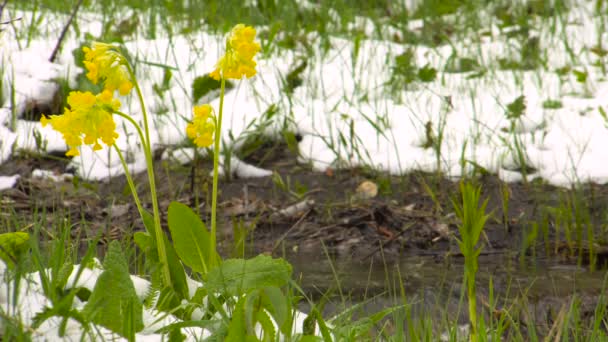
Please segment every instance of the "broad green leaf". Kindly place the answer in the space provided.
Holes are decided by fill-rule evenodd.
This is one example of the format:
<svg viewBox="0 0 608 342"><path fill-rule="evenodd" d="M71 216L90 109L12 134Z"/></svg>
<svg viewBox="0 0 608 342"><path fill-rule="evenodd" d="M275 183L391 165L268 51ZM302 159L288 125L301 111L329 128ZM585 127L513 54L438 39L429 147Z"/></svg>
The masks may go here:
<svg viewBox="0 0 608 342"><path fill-rule="evenodd" d="M260 324L264 332L264 337L263 341L267 342L271 342L275 340L276 334L276 330L274 326L271 318L267 311L261 309L256 312L255 317L255 321Z"/></svg>
<svg viewBox="0 0 608 342"><path fill-rule="evenodd" d="M22 232L13 232L9 233L0 234L0 258L6 263L8 267L12 267L18 260L20 255L27 250L29 246L27 242L29 241L29 234Z"/></svg>
<svg viewBox="0 0 608 342"><path fill-rule="evenodd" d="M143 215L142 220L149 236L152 238L153 242L156 242L156 238L155 229L154 219L153 215L149 213L150 212L144 210L142 214Z"/></svg>
<svg viewBox="0 0 608 342"><path fill-rule="evenodd" d="M180 297L180 299L188 298L189 294L185 272L173 246L169 241L166 235L164 233L163 236L169 267L170 276L174 289L173 289ZM153 219L152 215L147 212L144 212L144 225L146 226L147 232L136 232L134 235L134 241L146 254L147 262L153 265L155 264L159 266L159 260L155 236ZM152 277L155 279L160 279L158 273ZM161 272L161 267L156 267L157 272Z"/></svg>
<svg viewBox="0 0 608 342"><path fill-rule="evenodd" d="M204 275L208 273L213 263L213 258L218 257L214 260L219 260L217 253L209 248L210 238L210 234L205 225L198 216L186 205L177 202L173 202L169 204L168 215L168 224L177 254L185 265L189 266L193 270Z"/></svg>
<svg viewBox="0 0 608 342"><path fill-rule="evenodd" d="M179 259L173 244L170 243L166 235L162 236L165 241L166 252L169 265L169 270L171 279L174 289L181 297L181 299L185 299L189 298L189 291L187 283L186 276L184 268Z"/></svg>
<svg viewBox="0 0 608 342"><path fill-rule="evenodd" d="M278 287L284 286L289 281L292 271L291 265L283 259L274 259L268 256L260 255L254 258L246 260L242 259L230 259L226 260L218 267L209 272L206 284L207 289L211 293L215 292L226 293L234 296L244 294L256 289L260 289L273 286Z"/></svg>
<svg viewBox="0 0 608 342"><path fill-rule="evenodd" d="M143 328L142 313L142 305L139 301L129 274L126 260L121 250L119 241L112 241L109 246L108 252L104 260L104 272L99 276L89 300L82 311L90 320L107 328L127 338L133 339L135 332L139 331Z"/></svg>
<svg viewBox="0 0 608 342"><path fill-rule="evenodd" d="M263 306L271 313L275 320L277 324L285 334L289 331L283 331L283 328L292 325L286 325L287 320L289 316L289 305L288 301L286 297L280 289L276 287L268 287L263 289Z"/></svg>
<svg viewBox="0 0 608 342"><path fill-rule="evenodd" d="M246 331L245 316L244 307L246 299L245 297L242 297L237 303L230 322L228 328L228 333L226 337L225 341L230 342L238 342L245 341L246 337Z"/></svg>
<svg viewBox="0 0 608 342"><path fill-rule="evenodd" d="M134 241L137 245L142 251L147 252L149 249L154 248L154 244L153 246L154 241L152 237L147 233L143 232L135 232L133 237Z"/></svg>

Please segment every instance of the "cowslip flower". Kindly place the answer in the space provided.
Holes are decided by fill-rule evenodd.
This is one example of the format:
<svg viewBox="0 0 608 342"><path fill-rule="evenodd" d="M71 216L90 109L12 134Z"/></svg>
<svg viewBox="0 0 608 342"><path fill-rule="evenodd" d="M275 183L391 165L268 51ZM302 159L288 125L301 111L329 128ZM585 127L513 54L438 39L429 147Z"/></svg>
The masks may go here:
<svg viewBox="0 0 608 342"><path fill-rule="evenodd" d="M207 104L196 106L193 109L193 120L187 125L186 130L187 136L194 141L195 144L199 147L209 147L213 142L213 134L215 130L215 125L213 115L213 108Z"/></svg>
<svg viewBox="0 0 608 342"><path fill-rule="evenodd" d="M210 73L210 77L219 80L221 76L225 79L239 79L243 76L250 78L256 74L256 63L253 59L255 55L261 50L260 43L254 42L256 31L253 27L239 24L232 29L230 34L226 40L226 52L219 60L214 71Z"/></svg>
<svg viewBox="0 0 608 342"><path fill-rule="evenodd" d="M108 90L112 92L118 90L121 96L127 95L133 87L133 83L128 69L126 65L127 62L124 56L121 54L116 46L109 44L94 42L92 48L86 47L82 47L86 57L83 62L88 72L86 75L95 85L101 80L103 80L104 89Z"/></svg>
<svg viewBox="0 0 608 342"><path fill-rule="evenodd" d="M60 115L41 116L41 123L43 127L49 124L57 131L61 133L66 143L70 148L65 155L70 156L77 156L80 154L77 148L83 144L89 145L93 145L93 150L99 150L103 147L99 144L99 139L108 146L112 146L118 136L115 123L112 116L112 112L120 108L120 101L114 98L112 92L107 89L97 95L87 92L74 91L69 94L67 101L70 108L65 108L64 114Z"/></svg>

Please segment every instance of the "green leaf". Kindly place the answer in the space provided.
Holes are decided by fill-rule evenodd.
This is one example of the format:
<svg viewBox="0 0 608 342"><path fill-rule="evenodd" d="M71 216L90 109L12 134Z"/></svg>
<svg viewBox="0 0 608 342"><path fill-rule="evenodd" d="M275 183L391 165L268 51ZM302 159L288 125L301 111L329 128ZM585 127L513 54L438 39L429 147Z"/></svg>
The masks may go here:
<svg viewBox="0 0 608 342"><path fill-rule="evenodd" d="M134 241L140 249L146 253L151 249L155 247L153 238L147 233L143 232L135 232L133 237Z"/></svg>
<svg viewBox="0 0 608 342"><path fill-rule="evenodd" d="M134 340L135 332L140 331L143 327L142 312L142 305L139 301L129 274L127 264L118 241L112 241L109 246L108 252L104 260L104 272L99 276L89 300L82 311L90 320L107 328L130 340Z"/></svg>
<svg viewBox="0 0 608 342"><path fill-rule="evenodd" d="M275 340L276 334L276 330L270 317L267 311L260 309L255 314L255 321L260 323L261 326L264 333L264 337L263 341L270 342Z"/></svg>
<svg viewBox="0 0 608 342"><path fill-rule="evenodd" d="M572 73L575 75L577 82L581 83L585 83L587 80L588 76L588 72L585 70L581 71L577 70L572 70Z"/></svg>
<svg viewBox="0 0 608 342"><path fill-rule="evenodd" d="M159 258L156 243L156 239L153 216L144 210L143 219L147 232L136 232L134 235L134 241L146 254L146 262L152 266L156 273L153 275L153 279L157 279L161 271L161 267L154 267L159 265ZM167 256L167 260L169 264L169 271L173 287L173 291L178 294L181 300L189 297L189 292L184 269L180 261L173 245L169 241L164 233L163 238Z"/></svg>
<svg viewBox="0 0 608 342"><path fill-rule="evenodd" d="M206 284L209 293L217 292L226 293L233 296L244 294L256 289L260 289L273 286L278 287L284 286L289 281L292 271L291 265L286 261L282 259L274 259L268 256L260 255L252 259L247 260L239 259L230 259L226 260L218 267L209 272Z"/></svg>
<svg viewBox="0 0 608 342"><path fill-rule="evenodd" d="M268 287L263 289L263 294L262 298L265 308L271 313L278 325L284 333L288 333L290 331L283 331L283 327L289 327L292 325L285 324L289 317L289 303L286 297L280 289L276 287Z"/></svg>
<svg viewBox="0 0 608 342"><path fill-rule="evenodd" d="M523 115L525 110L526 110L525 97L526 96L522 95L517 98L511 103L507 105L507 111L506 115L508 119L517 119Z"/></svg>
<svg viewBox="0 0 608 342"><path fill-rule="evenodd" d="M323 341L323 338L315 335L304 335L299 339L296 341L301 342L319 342Z"/></svg>
<svg viewBox="0 0 608 342"><path fill-rule="evenodd" d="M244 309L246 298L242 297L235 306L235 310L232 315L232 318L229 325L228 329L228 333L226 337L225 341L229 342L234 341L236 342L245 341L246 334L245 313Z"/></svg>
<svg viewBox="0 0 608 342"><path fill-rule="evenodd" d="M182 309L178 308L184 298L181 294L176 292L174 288L167 286L160 290L158 296L156 303L155 309L161 311L168 312L172 312L175 316L181 317Z"/></svg>
<svg viewBox="0 0 608 342"><path fill-rule="evenodd" d="M21 255L28 250L29 246L27 242L29 241L29 234L22 232L12 232L8 233L0 234L0 258L6 263L7 267L12 268L19 259L20 255Z"/></svg>
<svg viewBox="0 0 608 342"><path fill-rule="evenodd" d="M180 262L178 256L174 247L168 240L165 234L163 237L166 249L167 256L167 260L169 265L169 271L174 290L181 298L179 299L185 299L189 298L189 289L187 283L185 271L183 266Z"/></svg>
<svg viewBox="0 0 608 342"><path fill-rule="evenodd" d="M418 79L423 82L431 82L435 80L437 76L437 70L429 65L430 64L428 64L418 70Z"/></svg>
<svg viewBox="0 0 608 342"><path fill-rule="evenodd" d="M178 321L172 324L166 325L156 331L156 333L167 333L173 330L178 329L196 327L209 330L213 330L218 323L216 320L192 320L188 321Z"/></svg>
<svg viewBox="0 0 608 342"><path fill-rule="evenodd" d="M157 242L156 241L155 228L154 218L152 214L151 214L147 211L143 210L142 215L142 220L148 234L152 239L153 243Z"/></svg>
<svg viewBox="0 0 608 342"><path fill-rule="evenodd" d="M199 101L202 97L206 95L212 91L220 89L220 82L212 78L208 75L203 75L205 76L200 76L195 78L192 85L193 102L195 103ZM235 86L230 82L226 81L225 85L226 89L230 89Z"/></svg>
<svg viewBox="0 0 608 342"><path fill-rule="evenodd" d="M187 206L178 202L171 202L168 211L168 224L177 254L184 264L196 271L204 275L208 273L215 260L219 260L216 251L209 249L210 234L205 225L194 211Z"/></svg>

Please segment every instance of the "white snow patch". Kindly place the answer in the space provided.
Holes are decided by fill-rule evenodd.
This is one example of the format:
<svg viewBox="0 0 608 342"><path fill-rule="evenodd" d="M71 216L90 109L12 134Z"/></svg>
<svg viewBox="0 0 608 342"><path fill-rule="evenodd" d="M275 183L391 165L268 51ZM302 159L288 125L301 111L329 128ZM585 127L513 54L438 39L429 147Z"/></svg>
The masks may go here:
<svg viewBox="0 0 608 342"><path fill-rule="evenodd" d="M0 176L0 190L10 189L10 188L14 187L17 181L20 177L20 175L13 175L11 176Z"/></svg>

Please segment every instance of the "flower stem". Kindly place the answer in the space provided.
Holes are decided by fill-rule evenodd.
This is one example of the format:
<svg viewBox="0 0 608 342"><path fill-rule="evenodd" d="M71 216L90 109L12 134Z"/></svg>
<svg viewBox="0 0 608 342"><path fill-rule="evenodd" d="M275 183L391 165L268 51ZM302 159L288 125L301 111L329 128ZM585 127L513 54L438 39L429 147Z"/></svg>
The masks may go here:
<svg viewBox="0 0 608 342"><path fill-rule="evenodd" d="M147 166L147 170L150 188L153 211L154 223L157 249L163 272L162 272L164 281L166 286L172 287L172 285L166 249L164 243L164 236L161 225L160 218L160 214L156 190L155 179L151 149L150 133L149 130L148 117L142 93L132 68L129 63L125 63L132 79L141 107L143 116L145 137L143 148Z"/></svg>
<svg viewBox="0 0 608 342"><path fill-rule="evenodd" d="M215 260L216 252L216 243L217 221L217 203L218 181L219 156L220 150L221 127L222 123L223 107L225 88L225 80L223 76L221 79L220 100L218 115L216 119L215 140L214 144L213 165L213 180L212 197L211 220L211 228L210 245L209 247L211 251L210 255L212 255L211 266L216 266L219 260Z"/></svg>
<svg viewBox="0 0 608 342"><path fill-rule="evenodd" d="M113 113L117 115L122 117L131 123L136 129L138 133L140 139L145 150L146 141L142 131L140 127L135 121L132 117L127 114L119 111L113 111Z"/></svg>
<svg viewBox="0 0 608 342"><path fill-rule="evenodd" d="M472 342L476 342L479 340L478 331L477 314L476 301L475 280L475 276L474 272L466 271L467 275L466 279L468 292L469 320L471 325L470 340Z"/></svg>
<svg viewBox="0 0 608 342"><path fill-rule="evenodd" d="M125 171L125 175L127 180L127 182L130 188L137 208L143 222L144 218L144 210L142 206L134 183L129 171L128 166L124 157L122 153L115 143L111 146L113 146L118 155L122 165Z"/></svg>

